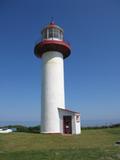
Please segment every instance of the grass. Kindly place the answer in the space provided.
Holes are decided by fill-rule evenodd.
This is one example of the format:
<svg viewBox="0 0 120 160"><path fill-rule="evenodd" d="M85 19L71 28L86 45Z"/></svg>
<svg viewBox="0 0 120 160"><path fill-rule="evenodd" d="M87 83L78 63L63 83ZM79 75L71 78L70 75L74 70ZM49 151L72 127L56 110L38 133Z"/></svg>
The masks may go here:
<svg viewBox="0 0 120 160"><path fill-rule="evenodd" d="M71 136L53 135L33 134L31 133L17 133L4 134L0 134L0 160L120 160L120 146L116 146L115 143L116 141L120 140L120 128L109 128L107 129L99 129L83 130L81 135L78 136L74 135Z"/></svg>

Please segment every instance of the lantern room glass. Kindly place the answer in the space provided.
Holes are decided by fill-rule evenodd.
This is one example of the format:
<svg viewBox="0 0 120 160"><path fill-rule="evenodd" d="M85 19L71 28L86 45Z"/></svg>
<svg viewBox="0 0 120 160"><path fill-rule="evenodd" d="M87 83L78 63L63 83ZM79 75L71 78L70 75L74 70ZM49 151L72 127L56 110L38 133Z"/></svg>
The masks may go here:
<svg viewBox="0 0 120 160"><path fill-rule="evenodd" d="M54 39L63 40L63 32L58 28L54 28L50 27L52 28L46 28L45 31L44 29L42 33L42 37L43 41L45 39Z"/></svg>

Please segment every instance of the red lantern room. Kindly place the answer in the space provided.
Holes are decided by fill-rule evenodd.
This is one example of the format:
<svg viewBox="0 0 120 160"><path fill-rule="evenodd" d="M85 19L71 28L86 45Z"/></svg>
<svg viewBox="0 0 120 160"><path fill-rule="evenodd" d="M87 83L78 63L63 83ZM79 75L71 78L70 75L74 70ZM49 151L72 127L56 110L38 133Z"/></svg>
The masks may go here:
<svg viewBox="0 0 120 160"><path fill-rule="evenodd" d="M36 56L41 58L44 53L48 51L57 51L62 53L64 58L68 57L69 56L71 51L70 46L67 42L64 41L64 32L62 28L61 28L53 22L52 22L49 24L44 28L43 29L41 33L42 35L42 41L37 44L34 49L34 52Z"/></svg>

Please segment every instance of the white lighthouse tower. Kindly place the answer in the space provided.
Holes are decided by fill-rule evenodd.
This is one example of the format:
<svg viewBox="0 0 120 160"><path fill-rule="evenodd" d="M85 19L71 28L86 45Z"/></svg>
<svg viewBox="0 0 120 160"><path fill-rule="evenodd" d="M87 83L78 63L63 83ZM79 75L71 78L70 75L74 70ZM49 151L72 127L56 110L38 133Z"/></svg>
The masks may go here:
<svg viewBox="0 0 120 160"><path fill-rule="evenodd" d="M80 126L79 124L76 131L76 116L79 116L78 118L78 122L80 125L80 118L79 113L68 110L65 109L65 104L64 83L64 59L69 56L71 51L70 48L69 44L64 41L63 34L63 29L61 28L53 22L49 23L45 28L44 27L41 33L42 35L42 41L38 43L35 47L34 51L36 56L41 58L42 60L42 71L41 102L41 132L44 133L68 133L79 134L80 132ZM74 122L72 122L72 119L74 119Z"/></svg>

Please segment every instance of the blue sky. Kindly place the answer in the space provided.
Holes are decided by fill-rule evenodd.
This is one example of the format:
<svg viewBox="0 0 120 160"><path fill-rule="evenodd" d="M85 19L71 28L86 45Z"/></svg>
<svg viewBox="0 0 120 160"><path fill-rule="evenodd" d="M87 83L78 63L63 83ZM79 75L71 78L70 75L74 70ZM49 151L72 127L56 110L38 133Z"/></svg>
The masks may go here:
<svg viewBox="0 0 120 160"><path fill-rule="evenodd" d="M33 52L35 44L40 38L40 32L43 27L50 22L51 17L54 17L55 22L63 28L65 33L65 39L70 42L72 50L71 56L65 59L65 80L66 106L70 109L80 111L81 115L82 123L96 122L109 123L120 122L120 0L62 0L20 0L22 1L14 0L1 0L0 3L0 125L6 122L11 123L11 121L19 122L32 121L36 124L40 122L40 109L41 69L41 61L34 56Z"/></svg>

